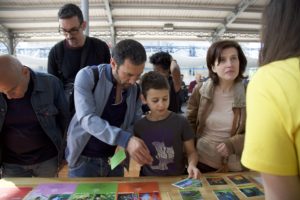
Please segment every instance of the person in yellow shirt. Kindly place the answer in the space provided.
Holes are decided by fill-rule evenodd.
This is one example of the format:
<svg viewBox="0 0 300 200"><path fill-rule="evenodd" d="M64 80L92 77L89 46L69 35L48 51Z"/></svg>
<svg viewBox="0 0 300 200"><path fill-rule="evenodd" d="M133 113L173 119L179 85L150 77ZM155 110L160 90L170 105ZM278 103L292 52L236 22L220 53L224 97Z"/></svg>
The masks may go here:
<svg viewBox="0 0 300 200"><path fill-rule="evenodd" d="M261 172L266 196L267 200L287 199L290 200L299 199L300 195L300 44L300 25L299 21L300 17L300 0L271 0L263 12L262 29L262 48L260 58L260 67L250 82L247 89L247 114L245 144L242 156L242 164L249 168Z"/></svg>

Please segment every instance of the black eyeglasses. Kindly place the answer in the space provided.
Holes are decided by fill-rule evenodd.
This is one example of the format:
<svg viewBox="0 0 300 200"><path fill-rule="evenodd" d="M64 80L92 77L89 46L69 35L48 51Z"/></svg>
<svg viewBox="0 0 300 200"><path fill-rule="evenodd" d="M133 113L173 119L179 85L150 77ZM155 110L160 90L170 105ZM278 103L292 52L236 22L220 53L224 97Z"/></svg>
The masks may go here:
<svg viewBox="0 0 300 200"><path fill-rule="evenodd" d="M58 32L65 35L70 34L70 35L74 35L78 33L81 28L81 24L77 27L72 28L69 30L64 29L60 27L59 26Z"/></svg>

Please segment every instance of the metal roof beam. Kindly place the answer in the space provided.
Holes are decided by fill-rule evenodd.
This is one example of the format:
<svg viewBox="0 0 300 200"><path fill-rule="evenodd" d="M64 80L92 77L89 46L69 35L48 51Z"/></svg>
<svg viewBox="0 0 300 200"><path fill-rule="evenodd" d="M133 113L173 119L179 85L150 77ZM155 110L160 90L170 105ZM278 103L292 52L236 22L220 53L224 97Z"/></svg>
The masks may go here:
<svg viewBox="0 0 300 200"><path fill-rule="evenodd" d="M104 0L105 7L108 20L109 26L110 26L111 36L111 40L113 47L116 43L116 37L114 23L112 16L111 8L109 0Z"/></svg>
<svg viewBox="0 0 300 200"><path fill-rule="evenodd" d="M9 31L5 26L0 23L0 32L4 33L2 34L8 35Z"/></svg>
<svg viewBox="0 0 300 200"><path fill-rule="evenodd" d="M114 22L138 21L147 22L145 21L158 22L193 22L198 23L196 22L203 23L220 23L225 19L221 18L213 18L199 17L195 18L181 17L173 17L171 18L163 16L161 17L156 17L150 16L152 17L144 16L128 16L124 17L114 17ZM57 18L55 17L34 18L30 17L31 18L5 18L7 19L1 18L0 20L0 24L4 24L6 23L13 24L18 23L16 24L23 23L39 23L52 22L56 22ZM252 24L258 24L261 22L257 19L238 19L233 22L237 23L245 24L243 23ZM94 17L90 17L90 21L107 21L107 17L96 16Z"/></svg>
<svg viewBox="0 0 300 200"><path fill-rule="evenodd" d="M219 26L212 34L212 39L213 41L218 40L218 39L226 30L228 25L229 25L234 21L235 21L238 16L249 7L249 5L253 4L256 0L242 0L235 8L230 15L228 15L224 21L224 23Z"/></svg>
<svg viewBox="0 0 300 200"><path fill-rule="evenodd" d="M136 3L114 3L113 6L109 5L115 9L159 9L176 10L180 9L181 10L186 10L209 11L232 11L233 7L230 5L215 5L211 4L203 5L188 5L184 3L182 4L171 4L173 5L161 3L162 4L156 4L144 3L144 2L140 4ZM49 4L41 6L37 5L26 5L18 7L1 6L0 8L0 12L11 11L43 11L47 12L52 11L58 12L59 6L51 4L47 5ZM110 0L104 0L104 4L102 3L89 3L89 9L101 9L107 6L105 2ZM259 6L255 6L248 9L247 8L247 12L261 13L263 11L263 7Z"/></svg>
<svg viewBox="0 0 300 200"><path fill-rule="evenodd" d="M25 4L22 4L18 3L18 4L13 6L7 5L6 6L4 0L2 3L1 1L0 11L22 11L20 10L27 11L42 11L40 10L47 11L53 11L53 9L56 13L58 11L61 5L60 4L46 3L43 2L42 4L29 4L25 2L24 0ZM104 8L104 4L102 3L89 3L89 8L96 8L94 9ZM80 7L81 4L79 2L78 4L74 3ZM9 1L6 2L10 3Z"/></svg>
<svg viewBox="0 0 300 200"><path fill-rule="evenodd" d="M158 4L145 3L145 2L138 4L140 3L114 3L113 5L113 9L156 9L177 10L187 10L208 11L232 11L233 7L232 5L225 5L227 4L222 5L216 4L218 5L210 4L200 4L202 5L196 4L187 4L182 1L183 3L182 4L176 3L178 4L173 4L163 3L163 1ZM249 12L260 13L263 11L263 7L261 6L253 6L246 11Z"/></svg>
<svg viewBox="0 0 300 200"><path fill-rule="evenodd" d="M0 24L9 23L27 23L25 22L34 23L39 23L52 22L56 22L58 23L57 17L34 17L30 17L28 18L0 18ZM89 17L90 21L103 21L108 19L106 17L96 16L94 16Z"/></svg>
<svg viewBox="0 0 300 200"><path fill-rule="evenodd" d="M165 16L150 16L152 17L144 16L124 16L120 17L114 17L114 21L117 22L136 21L151 21L160 22L160 21L165 23L168 22L188 22L211 23L220 23L224 21L224 19L222 18L217 18L197 17L192 18L186 17L174 17L170 18ZM234 22L238 23L257 24L261 23L259 19L239 19Z"/></svg>

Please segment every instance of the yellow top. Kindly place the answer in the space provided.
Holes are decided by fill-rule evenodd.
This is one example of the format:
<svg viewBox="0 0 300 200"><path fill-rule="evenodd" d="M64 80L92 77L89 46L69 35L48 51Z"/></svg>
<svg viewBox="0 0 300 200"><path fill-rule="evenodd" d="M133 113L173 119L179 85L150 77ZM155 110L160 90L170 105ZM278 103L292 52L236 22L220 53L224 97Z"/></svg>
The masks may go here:
<svg viewBox="0 0 300 200"><path fill-rule="evenodd" d="M262 67L258 70L249 84L247 90L247 110L246 133L245 144L241 162L247 167L254 170L275 175L282 175L289 176L300 175L300 58L291 58L289 59L273 62Z"/></svg>

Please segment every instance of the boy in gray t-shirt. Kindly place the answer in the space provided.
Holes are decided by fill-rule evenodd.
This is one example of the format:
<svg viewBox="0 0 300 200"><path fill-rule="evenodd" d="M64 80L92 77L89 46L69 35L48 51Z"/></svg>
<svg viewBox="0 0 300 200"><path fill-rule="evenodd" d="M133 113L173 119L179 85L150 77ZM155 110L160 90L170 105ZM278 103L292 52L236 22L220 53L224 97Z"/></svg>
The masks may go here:
<svg viewBox="0 0 300 200"><path fill-rule="evenodd" d="M150 151L150 153L154 160L151 165L145 165L141 167L141 176L163 176L182 175L185 171L185 151L188 159L188 166L187 170L190 178L197 178L200 176L200 172L197 168L198 156L194 144L194 133L185 117L168 110L169 102L169 84L165 77L158 73L153 71L145 74L141 79L142 97L141 96L143 103L147 104L151 111L143 118L136 122L134 129L134 133L144 141Z"/></svg>

